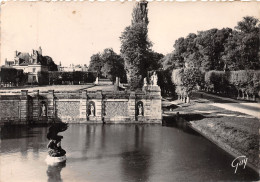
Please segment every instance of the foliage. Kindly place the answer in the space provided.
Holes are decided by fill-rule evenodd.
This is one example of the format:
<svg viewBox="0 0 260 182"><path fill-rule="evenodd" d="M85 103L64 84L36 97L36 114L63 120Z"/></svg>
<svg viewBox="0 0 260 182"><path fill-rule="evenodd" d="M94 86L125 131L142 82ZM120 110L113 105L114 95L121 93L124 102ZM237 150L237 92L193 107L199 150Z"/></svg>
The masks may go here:
<svg viewBox="0 0 260 182"><path fill-rule="evenodd" d="M95 54L93 54L90 59L91 59L90 62L89 66L88 71L93 72L97 72L98 75L102 74L101 73L101 69L104 64L102 58L101 59L101 54L99 53Z"/></svg>
<svg viewBox="0 0 260 182"><path fill-rule="evenodd" d="M1 83L10 83L14 85L19 85L23 84L27 81L26 76L28 74L24 74L23 71L24 70L19 70L12 68L2 67L0 70L0 79Z"/></svg>
<svg viewBox="0 0 260 182"><path fill-rule="evenodd" d="M49 83L52 84L65 84L69 83L72 84L88 83L92 83L95 81L97 74L98 73L80 71L70 72L69 72L52 71L48 72L48 77L45 77L49 79Z"/></svg>
<svg viewBox="0 0 260 182"><path fill-rule="evenodd" d="M162 95L166 95L171 94L172 96L175 90L175 87L173 83L172 82L171 78L171 74L170 70L159 70L161 71L157 71L158 79L158 86L160 86L162 94Z"/></svg>
<svg viewBox="0 0 260 182"><path fill-rule="evenodd" d="M110 80L114 82L116 80L116 76L117 77L121 78L121 80L125 80L126 78L126 74L124 68L124 62L123 58L115 53L112 48L108 49L105 49L102 55L102 59L104 60L104 64L101 70L102 74L106 77L110 79Z"/></svg>
<svg viewBox="0 0 260 182"><path fill-rule="evenodd" d="M98 53L91 56L91 60L90 62L89 69L88 70L92 72L97 72L99 76L99 77L103 77L108 78L112 81L115 81L117 76L118 77L123 81L127 80L126 79L126 74L124 68L124 61L122 57L114 52L112 48L106 48L102 53Z"/></svg>
<svg viewBox="0 0 260 182"><path fill-rule="evenodd" d="M176 86L176 93L183 95L188 95L188 96L195 90L198 85L200 85L203 80L202 78L202 74L200 70L196 68L183 68L181 69L176 69L172 71L172 81Z"/></svg>
<svg viewBox="0 0 260 182"><path fill-rule="evenodd" d="M148 54L148 56L146 60L146 63L145 63L147 71L154 71L158 70L162 68L162 65L160 60L164 57L164 55L153 51L149 51Z"/></svg>
<svg viewBox="0 0 260 182"><path fill-rule="evenodd" d="M147 6L147 2L138 2L133 10L132 17L132 22L131 26L126 27L120 38L121 42L121 54L125 62L125 69L127 74L127 78L131 91L142 87L143 83L143 78L146 77L147 71L147 61L149 58L149 49L152 43L148 39L148 19L147 15L148 13Z"/></svg>
<svg viewBox="0 0 260 182"><path fill-rule="evenodd" d="M217 92L224 92L228 90L229 83L228 82L228 76L229 76L226 72L222 71L218 71L212 70L210 71L205 73L205 77L204 75L205 81L204 79L205 85L206 87L212 89Z"/></svg>
<svg viewBox="0 0 260 182"><path fill-rule="evenodd" d="M199 31L197 34L191 33L186 37L181 37L175 41L174 46L174 51L169 55L162 59L162 64L164 69L171 67L172 69L188 67L195 67L199 68L203 71L215 70L220 71L224 71L231 70L229 71L248 69L252 69L256 70L260 68L260 51L259 47L260 33L260 27L259 20L253 17L244 17L242 21L238 22L238 24L234 29L228 28L218 29L214 28L209 30L203 31Z"/></svg>
<svg viewBox="0 0 260 182"><path fill-rule="evenodd" d="M192 91L196 89L196 86L200 85L203 79L202 80L202 75L199 69L195 68L185 68L182 75L181 79L182 83L182 87L183 85L185 92L188 94L186 95L190 95Z"/></svg>
<svg viewBox="0 0 260 182"><path fill-rule="evenodd" d="M252 94L256 94L257 90L258 92L259 90L258 84L259 80L257 80L257 76L258 78L260 77L259 74L260 73L259 71L249 70L240 70L238 71L232 71L230 72L229 83L233 85L239 90Z"/></svg>
<svg viewBox="0 0 260 182"><path fill-rule="evenodd" d="M43 56L43 59L44 63L43 64L48 66L48 70L51 71L58 71L58 67L54 62L52 58L48 56Z"/></svg>
<svg viewBox="0 0 260 182"><path fill-rule="evenodd" d="M211 70L213 71L206 72L205 75L205 81L206 87L212 89L217 92L221 92L224 93L230 91L230 88L236 88L236 89L244 92L250 94L256 94L259 92L260 88L260 71L258 70L247 70L229 71L223 72L225 71L219 71Z"/></svg>
<svg viewBox="0 0 260 182"><path fill-rule="evenodd" d="M44 72L42 71L37 73L38 77L38 84L41 85L48 85L49 83L49 73L48 72Z"/></svg>

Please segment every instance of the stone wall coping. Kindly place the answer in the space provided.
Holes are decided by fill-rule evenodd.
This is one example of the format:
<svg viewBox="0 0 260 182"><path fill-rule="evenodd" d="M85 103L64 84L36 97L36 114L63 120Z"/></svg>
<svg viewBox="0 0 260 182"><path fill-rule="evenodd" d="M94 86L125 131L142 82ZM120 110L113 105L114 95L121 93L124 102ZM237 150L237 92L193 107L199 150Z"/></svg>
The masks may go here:
<svg viewBox="0 0 260 182"><path fill-rule="evenodd" d="M57 99L57 101L61 101L61 102L65 101L70 102L79 102L83 99Z"/></svg>
<svg viewBox="0 0 260 182"><path fill-rule="evenodd" d="M126 102L127 102L130 100L128 99L103 99L103 101L108 102L123 102L121 101Z"/></svg>

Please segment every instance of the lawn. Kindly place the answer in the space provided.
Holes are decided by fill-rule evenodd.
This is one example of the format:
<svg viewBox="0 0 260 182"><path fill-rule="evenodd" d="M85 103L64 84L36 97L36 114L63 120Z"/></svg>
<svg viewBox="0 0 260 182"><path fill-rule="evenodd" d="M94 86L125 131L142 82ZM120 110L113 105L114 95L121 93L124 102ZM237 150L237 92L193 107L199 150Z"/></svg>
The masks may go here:
<svg viewBox="0 0 260 182"><path fill-rule="evenodd" d="M2 88L1 87L0 92L18 92L22 90L28 90L30 92L34 90L46 91L50 90L61 91L72 91L83 90L95 86L92 84L90 85L55 85L39 86L27 86L16 88L18 87L12 88Z"/></svg>

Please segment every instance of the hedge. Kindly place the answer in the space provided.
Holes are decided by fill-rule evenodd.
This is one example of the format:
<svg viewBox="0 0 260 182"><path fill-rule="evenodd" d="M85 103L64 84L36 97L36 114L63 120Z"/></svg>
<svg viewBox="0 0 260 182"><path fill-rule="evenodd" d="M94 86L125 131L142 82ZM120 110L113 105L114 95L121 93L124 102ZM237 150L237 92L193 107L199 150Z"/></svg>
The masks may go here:
<svg viewBox="0 0 260 182"><path fill-rule="evenodd" d="M260 70L248 70L228 71L227 72L221 71L217 71L211 70L213 71L206 72L205 75L205 84L208 89L212 89L213 91L220 92L224 93L228 91L234 90L234 87L237 91L241 91L244 92L248 94L256 94L259 92L260 88Z"/></svg>
<svg viewBox="0 0 260 182"><path fill-rule="evenodd" d="M23 71L24 70L17 69L19 70L12 68L8 68L2 67L0 70L0 79L1 83L8 84L12 83L10 84L15 85L19 85L27 81L26 76L28 74L24 74Z"/></svg>

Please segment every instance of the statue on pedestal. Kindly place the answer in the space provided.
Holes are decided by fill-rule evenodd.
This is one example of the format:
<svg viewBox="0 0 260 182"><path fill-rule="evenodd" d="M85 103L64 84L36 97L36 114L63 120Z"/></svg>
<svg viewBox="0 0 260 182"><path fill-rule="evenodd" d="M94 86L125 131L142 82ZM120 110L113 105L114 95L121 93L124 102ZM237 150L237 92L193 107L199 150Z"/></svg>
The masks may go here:
<svg viewBox="0 0 260 182"><path fill-rule="evenodd" d="M46 107L44 103L43 103L41 107L41 116L46 116Z"/></svg>
<svg viewBox="0 0 260 182"><path fill-rule="evenodd" d="M62 123L55 123L50 127L48 132L47 134L47 138L50 140L47 146L48 150L48 155L46 159L46 162L49 164L54 164L58 162L62 162L66 160L66 152L65 150L61 148L61 139L64 137L57 134L60 132L61 132L65 131L68 127L68 124L66 123L60 122Z"/></svg>
<svg viewBox="0 0 260 182"><path fill-rule="evenodd" d="M157 86L158 78L156 73L155 71L151 77L151 82L153 86Z"/></svg>
<svg viewBox="0 0 260 182"><path fill-rule="evenodd" d="M94 113L96 112L94 112L95 108L93 104L90 104L90 116L95 116L95 114Z"/></svg>
<svg viewBox="0 0 260 182"><path fill-rule="evenodd" d="M143 108L141 102L138 106L138 116L142 116L143 114Z"/></svg>

